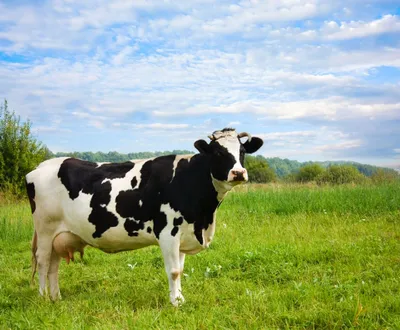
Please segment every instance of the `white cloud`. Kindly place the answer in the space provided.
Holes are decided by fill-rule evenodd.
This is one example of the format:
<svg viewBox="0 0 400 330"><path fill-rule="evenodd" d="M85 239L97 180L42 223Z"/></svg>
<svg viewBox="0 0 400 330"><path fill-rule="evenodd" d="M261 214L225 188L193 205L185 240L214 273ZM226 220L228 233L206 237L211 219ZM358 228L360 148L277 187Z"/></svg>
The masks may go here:
<svg viewBox="0 0 400 330"><path fill-rule="evenodd" d="M253 30L257 25L271 22L284 21L291 21L304 19L313 17L317 15L319 11L317 1L311 1L270 1L266 2L250 1L243 1L239 3L239 5L228 7L231 9L232 15L207 21L203 23L202 30L208 33L213 33L222 34Z"/></svg>
<svg viewBox="0 0 400 330"><path fill-rule="evenodd" d="M294 138L307 138L314 137L317 135L316 131L290 131L288 132L277 132L265 133L257 134L257 136L267 141L282 140L286 140Z"/></svg>
<svg viewBox="0 0 400 330"><path fill-rule="evenodd" d="M362 141L360 140L351 140L347 141L339 143L330 144L319 146L318 146L314 149L324 152L326 152L341 151L345 149L351 149L356 148L362 145Z"/></svg>
<svg viewBox="0 0 400 330"><path fill-rule="evenodd" d="M99 120L90 120L89 122L89 126L95 127L95 128L99 129L103 129L105 126L104 122Z"/></svg>
<svg viewBox="0 0 400 330"><path fill-rule="evenodd" d="M398 15L385 15L382 18L367 22L363 21L353 21L345 22L327 21L318 29L306 30L296 27L283 27L269 31L269 36L276 39L289 39L296 42L301 41L327 41L346 40L380 35L380 34L400 32L400 20Z"/></svg>
<svg viewBox="0 0 400 330"><path fill-rule="evenodd" d="M356 21L347 22L343 22L339 25L335 22L327 22L323 28L322 33L323 37L329 40L343 40L348 39L359 38L392 32L400 32L400 21L398 16L394 15L386 15L379 19L370 22Z"/></svg>
<svg viewBox="0 0 400 330"><path fill-rule="evenodd" d="M241 125L241 122L237 121L231 121L233 122L229 122L227 125L227 127L232 127Z"/></svg>
<svg viewBox="0 0 400 330"><path fill-rule="evenodd" d="M272 102L257 100L253 100L243 101L211 107L202 105L194 106L189 108L184 111L174 112L153 111L154 116L175 116L183 114L189 116L214 113L227 114L252 113L258 115L265 115L259 120L269 119L273 118L278 119L318 118L328 120L354 119L360 117L369 117L374 115L391 119L399 118L400 112L400 103L383 104L381 103L362 103L362 100L357 100L334 97L326 99L316 99L304 101Z"/></svg>
<svg viewBox="0 0 400 330"><path fill-rule="evenodd" d="M355 149L363 145L362 139L353 139L350 135L339 130L326 127L320 127L316 129L304 131L289 131L260 133L253 135L264 139L265 143L263 154L267 157L280 157L292 159L298 159L303 161L312 159L314 160L339 159L343 150L350 150Z"/></svg>
<svg viewBox="0 0 400 330"><path fill-rule="evenodd" d="M117 122L112 124L115 127L128 127L140 129L146 129L165 130L169 130L184 129L189 127L189 125L187 124L180 124L160 123L142 124L124 123Z"/></svg>
<svg viewBox="0 0 400 330"><path fill-rule="evenodd" d="M50 126L33 126L32 128L32 132L36 134L47 133L59 134L62 133L71 133L72 131L71 129L63 128L59 127L59 125L54 125Z"/></svg>
<svg viewBox="0 0 400 330"><path fill-rule="evenodd" d="M118 66L122 65L128 56L138 49L138 47L137 46L131 47L133 46L126 46L117 54L112 58L112 64Z"/></svg>

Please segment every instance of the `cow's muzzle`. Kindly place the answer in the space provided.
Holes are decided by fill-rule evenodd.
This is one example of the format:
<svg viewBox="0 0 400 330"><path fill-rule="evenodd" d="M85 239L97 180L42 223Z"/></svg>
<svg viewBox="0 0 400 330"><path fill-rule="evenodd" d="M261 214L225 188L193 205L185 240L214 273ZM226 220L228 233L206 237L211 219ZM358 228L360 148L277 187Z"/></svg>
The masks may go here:
<svg viewBox="0 0 400 330"><path fill-rule="evenodd" d="M244 182L248 181L248 177L247 170L245 169L234 169L230 171L229 175L229 179L228 181L240 182Z"/></svg>

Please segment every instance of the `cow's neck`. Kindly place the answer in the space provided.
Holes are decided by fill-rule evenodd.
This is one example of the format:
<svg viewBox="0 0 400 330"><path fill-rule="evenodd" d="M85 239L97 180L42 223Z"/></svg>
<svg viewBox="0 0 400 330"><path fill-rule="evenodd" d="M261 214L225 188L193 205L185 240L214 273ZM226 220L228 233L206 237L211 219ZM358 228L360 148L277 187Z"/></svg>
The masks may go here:
<svg viewBox="0 0 400 330"><path fill-rule="evenodd" d="M210 194L210 198L214 200L217 199L218 203L216 204L210 203L210 204L206 202L207 206L213 205L213 207L207 210L207 213L214 213L219 205L222 201L228 192L232 189L232 185L227 183L228 182L218 180L212 176L211 171L211 163L212 159L209 155L200 154L196 155L201 166L200 166L202 173L197 176L199 186L207 186L209 190ZM213 191L214 195L211 193Z"/></svg>
<svg viewBox="0 0 400 330"><path fill-rule="evenodd" d="M229 191L232 189L232 185L228 184L227 182L218 180L213 177L211 173L212 183L217 193L217 198L219 202L221 202Z"/></svg>

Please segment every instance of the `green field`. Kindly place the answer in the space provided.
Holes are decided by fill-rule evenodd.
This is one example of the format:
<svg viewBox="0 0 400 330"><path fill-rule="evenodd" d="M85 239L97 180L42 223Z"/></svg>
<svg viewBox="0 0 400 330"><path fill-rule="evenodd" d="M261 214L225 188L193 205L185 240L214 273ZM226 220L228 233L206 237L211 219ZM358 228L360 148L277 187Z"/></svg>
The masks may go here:
<svg viewBox="0 0 400 330"><path fill-rule="evenodd" d="M3 203L0 207L0 329L247 329L337 329L348 328L371 329L400 329L400 184L323 187L307 186L246 186L230 194L218 210L216 235L211 248L197 255L186 257L183 293L187 301L181 308L174 308L169 303L167 282L160 251L155 247L110 255L91 248L86 248L84 260L67 265L63 260L60 272L60 284L63 301L53 303L39 296L36 282L34 288L30 287L30 241L32 233L32 222L27 201L14 204Z"/></svg>

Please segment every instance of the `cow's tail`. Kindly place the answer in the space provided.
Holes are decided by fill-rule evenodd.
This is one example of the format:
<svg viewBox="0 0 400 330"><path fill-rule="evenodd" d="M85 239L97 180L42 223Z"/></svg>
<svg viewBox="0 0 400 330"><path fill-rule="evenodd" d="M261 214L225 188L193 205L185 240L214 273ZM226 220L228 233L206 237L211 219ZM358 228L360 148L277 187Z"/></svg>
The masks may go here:
<svg viewBox="0 0 400 330"><path fill-rule="evenodd" d="M36 257L37 245L37 233L35 229L34 234L32 240L32 256L31 261L32 269L31 280L31 284L32 286L34 282L34 278L37 268L37 261Z"/></svg>

